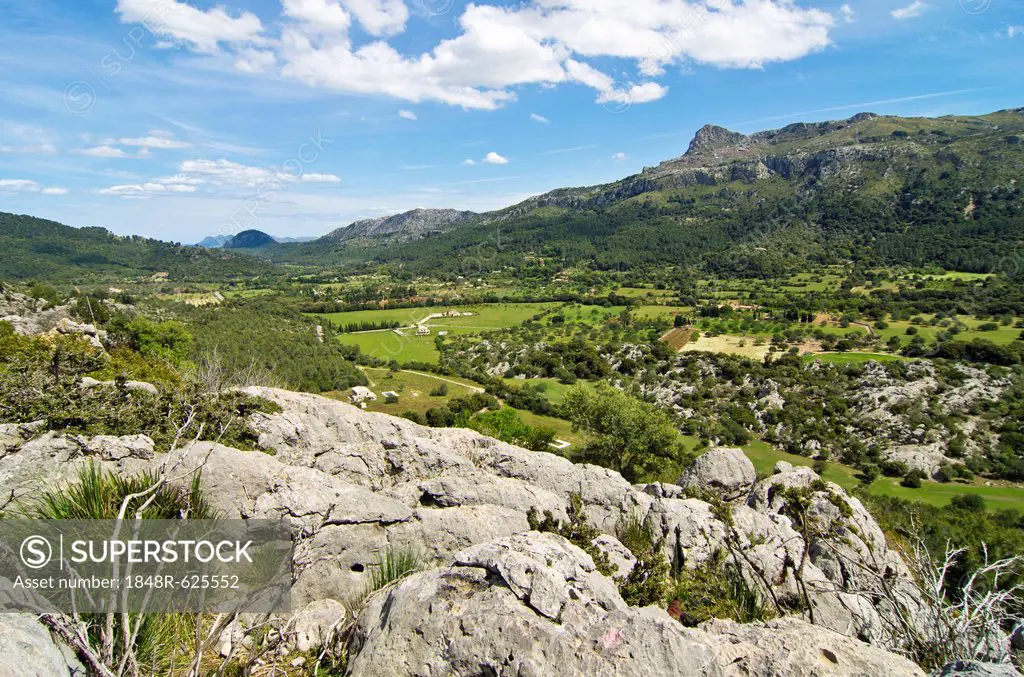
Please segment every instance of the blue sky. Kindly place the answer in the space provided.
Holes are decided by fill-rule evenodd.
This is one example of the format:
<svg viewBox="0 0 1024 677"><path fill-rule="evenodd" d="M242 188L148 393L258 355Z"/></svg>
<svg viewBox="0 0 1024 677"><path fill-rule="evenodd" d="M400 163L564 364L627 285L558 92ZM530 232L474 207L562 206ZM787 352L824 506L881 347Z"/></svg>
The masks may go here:
<svg viewBox="0 0 1024 677"><path fill-rule="evenodd" d="M180 242L254 227L279 236L316 236L355 220L420 207L492 210L554 188L612 181L682 153L696 129L709 121L747 133L799 121L843 118L864 110L903 115L977 114L1024 104L1024 17L1018 0L707 0L532 0L470 4L455 0L65 0L0 0L0 210L32 214L76 226L94 225Z"/></svg>

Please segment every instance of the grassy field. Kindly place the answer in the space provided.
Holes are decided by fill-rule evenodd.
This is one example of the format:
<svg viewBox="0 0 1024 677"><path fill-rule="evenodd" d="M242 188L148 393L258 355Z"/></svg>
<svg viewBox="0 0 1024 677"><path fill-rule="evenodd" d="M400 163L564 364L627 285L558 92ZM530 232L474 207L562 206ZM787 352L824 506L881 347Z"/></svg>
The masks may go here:
<svg viewBox="0 0 1024 677"><path fill-rule="evenodd" d="M868 489L869 493L884 496L892 496L941 507L949 504L955 496L978 494L984 498L988 507L993 510L1010 509L1024 511L1024 488L997 483L992 486L979 482L969 484L959 483L941 483L933 481L924 481L920 489L912 489L901 486L899 478L879 477ZM782 460L796 465L813 466L813 461L808 458L782 452L761 441L757 441L742 448L760 474L771 474L776 462ZM850 490L860 485L856 470L847 466L829 462L823 478Z"/></svg>
<svg viewBox="0 0 1024 677"><path fill-rule="evenodd" d="M553 404L561 404L564 400L566 394L572 386L560 383L557 379L551 378L538 378L526 379L506 378L503 379L506 383L517 387L542 385L545 398Z"/></svg>
<svg viewBox="0 0 1024 677"><path fill-rule="evenodd" d="M644 306L636 306L632 308L632 313L635 318L643 320L655 319L661 317L668 319L672 318L676 315L688 315L693 312L693 308L685 306L642 305Z"/></svg>
<svg viewBox="0 0 1024 677"><path fill-rule="evenodd" d="M623 306L614 306L610 307L579 305L567 305L558 312L565 318L565 324L581 324L595 326L603 324L611 318L618 316L626 308Z"/></svg>
<svg viewBox="0 0 1024 677"><path fill-rule="evenodd" d="M367 403L367 411L382 413L399 416L408 411L425 413L428 409L444 405L450 398L471 395L475 390L461 379L451 379L452 383L427 374L399 371L393 373L392 377L388 378L388 369L365 368L370 383L369 387L378 395L378 401ZM399 401L388 405L380 393L393 390L399 394ZM442 384L448 388L448 394L443 396L434 396L429 393ZM337 399L349 400L347 391L331 394Z"/></svg>
<svg viewBox="0 0 1024 677"><path fill-rule="evenodd" d="M516 326L540 313L560 305L556 303L537 303L509 304L504 303L466 306L454 308L413 308L346 312L315 316L328 320L336 326L366 322L398 322L404 327L422 323L431 328L431 335L421 336L405 331L402 336L390 330L373 332L342 334L338 338L343 343L359 346L363 353L384 360L396 360L400 363L414 362L437 363L440 356L434 344L438 331L445 331L451 334L470 334ZM426 321L427 317L453 309L474 314L470 316L454 317L439 317Z"/></svg>
<svg viewBox="0 0 1024 677"><path fill-rule="evenodd" d="M958 316L959 321L968 328L955 335L955 340L966 341L971 341L975 339L986 339L998 345L1009 345L1018 339L1022 334L1023 329L1012 326L1000 326L996 329L988 331L979 331L978 327L987 322L968 316ZM928 342L933 342L937 334L946 331L946 327L928 325L933 316L923 315L924 324L915 324L909 321L889 321L889 326L883 329L875 329L882 341L887 341L894 336L899 338L903 344L908 344L913 339L913 335L907 335L907 329L912 326L916 327L918 335Z"/></svg>

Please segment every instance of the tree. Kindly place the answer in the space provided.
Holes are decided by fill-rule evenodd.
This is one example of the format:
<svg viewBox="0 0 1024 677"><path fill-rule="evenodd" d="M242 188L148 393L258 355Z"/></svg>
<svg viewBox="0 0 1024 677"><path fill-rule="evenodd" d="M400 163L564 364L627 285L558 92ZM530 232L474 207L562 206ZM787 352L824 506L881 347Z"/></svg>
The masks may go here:
<svg viewBox="0 0 1024 677"><path fill-rule="evenodd" d="M599 384L595 387L576 386L567 393L563 407L576 430L583 430L594 437L581 452L579 460L590 462L618 471L631 482L660 477L668 470L680 469L691 457L681 435L667 414L653 405L634 398L605 384Z"/></svg>

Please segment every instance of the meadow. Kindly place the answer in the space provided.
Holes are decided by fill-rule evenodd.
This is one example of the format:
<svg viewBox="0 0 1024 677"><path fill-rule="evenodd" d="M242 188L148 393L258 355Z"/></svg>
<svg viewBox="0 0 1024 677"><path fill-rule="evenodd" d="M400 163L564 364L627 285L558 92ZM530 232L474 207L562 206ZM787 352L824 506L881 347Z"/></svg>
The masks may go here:
<svg viewBox="0 0 1024 677"><path fill-rule="evenodd" d="M976 481L972 483L951 482L943 483L925 479L919 489L905 487L900 484L901 479L882 476L875 480L867 489L869 493L881 496L891 496L941 507L948 505L954 497L975 494L984 498L988 508L993 510L1010 509L1024 512L1024 487L1018 487L1003 483ZM742 448L760 475L771 475L777 461L786 461L796 466L813 466L813 460L808 458L783 452L761 441L755 441ZM863 486L855 469L841 464L827 462L823 478L850 490Z"/></svg>

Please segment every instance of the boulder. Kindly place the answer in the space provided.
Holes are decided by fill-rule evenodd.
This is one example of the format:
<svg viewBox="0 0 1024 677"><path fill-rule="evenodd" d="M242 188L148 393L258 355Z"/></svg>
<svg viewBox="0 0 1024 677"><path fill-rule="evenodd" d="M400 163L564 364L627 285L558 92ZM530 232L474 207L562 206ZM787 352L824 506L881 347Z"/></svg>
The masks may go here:
<svg viewBox="0 0 1024 677"><path fill-rule="evenodd" d="M706 452L696 459L680 478L678 484L684 488L702 490L710 490L720 495L726 500L734 500L745 496L757 479L756 469L741 449L733 448L717 448Z"/></svg>

